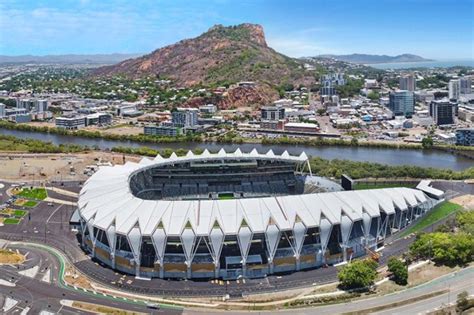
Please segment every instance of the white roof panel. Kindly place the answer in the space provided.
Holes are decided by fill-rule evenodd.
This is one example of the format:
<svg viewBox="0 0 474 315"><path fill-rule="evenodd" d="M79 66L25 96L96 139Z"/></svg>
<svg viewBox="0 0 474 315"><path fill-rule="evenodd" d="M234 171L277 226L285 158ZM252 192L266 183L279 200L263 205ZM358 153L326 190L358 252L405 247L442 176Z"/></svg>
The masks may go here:
<svg viewBox="0 0 474 315"><path fill-rule="evenodd" d="M238 149L230 154L221 149L218 153L210 153L206 150L201 154L188 153L185 157L179 157L174 153L169 159L158 156L153 160L143 158L140 163L128 162L124 165L119 165L112 167L102 167L87 180L80 193L78 205L81 218L92 223L96 227L106 230L115 222L115 232L126 235L133 229L138 229L142 235L154 235L153 238L161 243L166 235L181 236L185 227L189 223L195 236L208 235L213 228L217 219L219 227L225 235L237 235L241 230L240 243L247 243L247 237L240 227L244 219L251 233L266 233L270 225L276 225L280 231L293 230L297 219L307 227L319 226L324 235L330 232L328 224L339 224L344 213L352 221L362 220L366 212L372 217L380 216L380 211L394 213L394 204L399 207L414 206L427 200L423 191L409 188L394 188L373 190L318 193L258 198L247 198L226 200L143 200L130 193L129 177L136 172L152 167L183 162L197 161L211 158L228 159L272 159L290 161L298 163L307 162L307 156L303 153L299 156L292 156L286 151L280 156L274 154L271 150L265 154L260 154L254 149L249 153L245 153ZM162 228L159 233L164 235L154 234L159 224ZM220 243L216 238L216 246Z"/></svg>

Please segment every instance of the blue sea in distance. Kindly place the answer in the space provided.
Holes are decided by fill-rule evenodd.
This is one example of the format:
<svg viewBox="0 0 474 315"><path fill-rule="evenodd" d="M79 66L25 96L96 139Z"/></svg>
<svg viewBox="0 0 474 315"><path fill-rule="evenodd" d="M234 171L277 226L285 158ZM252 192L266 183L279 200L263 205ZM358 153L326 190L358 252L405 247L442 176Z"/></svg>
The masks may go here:
<svg viewBox="0 0 474 315"><path fill-rule="evenodd" d="M375 68L385 70L392 69L398 69L421 68L445 68L457 66L461 66L474 67L474 59L469 60L455 60L449 61L451 60L436 61L414 62L392 63L367 64L367 65Z"/></svg>

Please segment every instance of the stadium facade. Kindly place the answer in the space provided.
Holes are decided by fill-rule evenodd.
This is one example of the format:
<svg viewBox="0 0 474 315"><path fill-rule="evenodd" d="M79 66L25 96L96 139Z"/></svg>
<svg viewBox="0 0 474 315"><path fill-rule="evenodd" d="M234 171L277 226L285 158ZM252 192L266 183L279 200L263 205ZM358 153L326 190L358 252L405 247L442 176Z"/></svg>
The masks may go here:
<svg viewBox="0 0 474 315"><path fill-rule="evenodd" d="M387 237L405 227L434 206L437 201L427 196L422 190L406 188L391 188L374 190L321 192L318 181L312 176L307 155L292 156L286 152L276 156L271 150L263 155L254 150L245 154L238 149L230 154L221 149L218 153L203 152L197 156L191 152L180 158L173 153L168 159L158 155L154 160L143 158L140 162L101 168L84 184L79 197L78 208L82 246L94 257L114 269L143 277L180 278L213 278L234 279L240 277L261 277L271 273L289 272L342 262L365 254L381 245Z"/></svg>

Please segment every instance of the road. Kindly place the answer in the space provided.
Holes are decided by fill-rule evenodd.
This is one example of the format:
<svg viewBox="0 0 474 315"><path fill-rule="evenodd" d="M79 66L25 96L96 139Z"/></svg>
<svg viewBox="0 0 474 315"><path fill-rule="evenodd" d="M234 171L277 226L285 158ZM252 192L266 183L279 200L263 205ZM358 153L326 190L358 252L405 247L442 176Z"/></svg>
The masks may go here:
<svg viewBox="0 0 474 315"><path fill-rule="evenodd" d="M64 306L59 302L62 300L68 300L79 301L98 304L130 311L142 312L150 314L179 314L183 311L178 308L174 309L166 308L152 311L142 303L124 299L104 295L64 286L61 281L62 263L55 255L45 250L29 246L21 245L13 245L9 248L17 249L22 253L27 255L27 260L19 267L7 265L0 266L0 278L3 283L0 283L0 308L4 303L7 298L15 300L18 303L6 313L13 314L29 308L28 314L38 314L42 311L47 311L52 313L69 314L91 314ZM4 285L8 281L12 286ZM37 272L31 271L37 268Z"/></svg>
<svg viewBox="0 0 474 315"><path fill-rule="evenodd" d="M390 308L374 314L416 314L425 312L433 309L456 299L456 295L465 290L474 294L474 267L462 270L454 274L450 274L416 287L392 294L344 303L301 309L290 309L276 311L262 312L258 312L264 314L295 315L301 315L314 314L323 315L342 314L352 312L368 310L375 307L386 306L396 302L402 302L409 299L444 290L449 290L451 294L445 294L417 302L404 305L403 307ZM198 315L209 314L209 311L193 310L185 310L183 314L190 315ZM240 315L249 314L248 312L238 311L230 311L225 314Z"/></svg>

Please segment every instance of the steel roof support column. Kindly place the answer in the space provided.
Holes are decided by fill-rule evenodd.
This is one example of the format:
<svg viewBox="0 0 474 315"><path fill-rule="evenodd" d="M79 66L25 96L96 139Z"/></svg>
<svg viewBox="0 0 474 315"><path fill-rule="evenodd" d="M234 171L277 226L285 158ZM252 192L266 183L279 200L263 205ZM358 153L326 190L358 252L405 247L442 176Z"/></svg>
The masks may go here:
<svg viewBox="0 0 474 315"><path fill-rule="evenodd" d="M116 240L115 227L116 226L112 225L105 231L109 244L110 252L112 268L116 269L115 268L115 260Z"/></svg>
<svg viewBox="0 0 474 315"><path fill-rule="evenodd" d="M192 227L188 226L183 229L180 236L181 242L186 259L187 271L187 278L190 278L191 274L191 266L194 255L194 251L196 238L196 235Z"/></svg>
<svg viewBox="0 0 474 315"><path fill-rule="evenodd" d="M319 226L320 234L321 247L322 255L322 261L324 265L326 262L326 254L325 256L326 251L332 231L333 225L325 218L324 218L320 220L320 228Z"/></svg>
<svg viewBox="0 0 474 315"><path fill-rule="evenodd" d="M219 274L220 264L220 256L224 242L224 240L225 236L220 227L217 223L215 226L211 231L209 234L209 240L211 244L210 248L211 248L212 255L214 260L215 270L215 277L217 278Z"/></svg>
<svg viewBox="0 0 474 315"><path fill-rule="evenodd" d="M86 224L82 217L80 218L81 234L81 244L83 248L85 246L85 242L84 240L85 236Z"/></svg>
<svg viewBox="0 0 474 315"><path fill-rule="evenodd" d="M365 211L362 213L363 223L362 225L364 234L365 242L365 246L368 246L370 233L370 230L373 218L367 213Z"/></svg>
<svg viewBox="0 0 474 315"><path fill-rule="evenodd" d="M302 221L298 222L295 222L293 229L293 243L294 241L293 247L295 252L296 264L296 270L300 270L300 257L302 246L303 245L307 228Z"/></svg>
<svg viewBox="0 0 474 315"><path fill-rule="evenodd" d="M127 238L134 257L136 278L140 276L140 256L141 244L142 240L140 228L139 227L135 227L131 229L127 235Z"/></svg>
<svg viewBox="0 0 474 315"><path fill-rule="evenodd" d="M343 261L347 261L347 252L348 244L352 229L353 225L353 223L349 217L345 215L342 215L341 220L341 232L342 240L343 256Z"/></svg>
<svg viewBox="0 0 474 315"><path fill-rule="evenodd" d="M160 279L161 278L163 278L164 274L163 264L166 244L167 236L164 229L162 227L160 222L152 235L152 242L154 246L156 255L156 260L154 266L158 262L160 267L159 272Z"/></svg>
<svg viewBox="0 0 474 315"><path fill-rule="evenodd" d="M246 274L246 262L251 243L251 241L253 237L253 233L251 229L247 226L241 225L237 237L241 253L242 259L242 270L244 278Z"/></svg>
<svg viewBox="0 0 474 315"><path fill-rule="evenodd" d="M89 232L89 236L92 244L91 252L92 250L92 257L95 257L95 246L96 242L94 232L93 226L94 218L91 218L87 223L87 227Z"/></svg>
<svg viewBox="0 0 474 315"><path fill-rule="evenodd" d="M277 225L276 224L272 224L267 227L267 229L265 233L265 237L268 253L268 257L270 269L270 273L273 273L273 259L277 249L280 238L280 231Z"/></svg>

